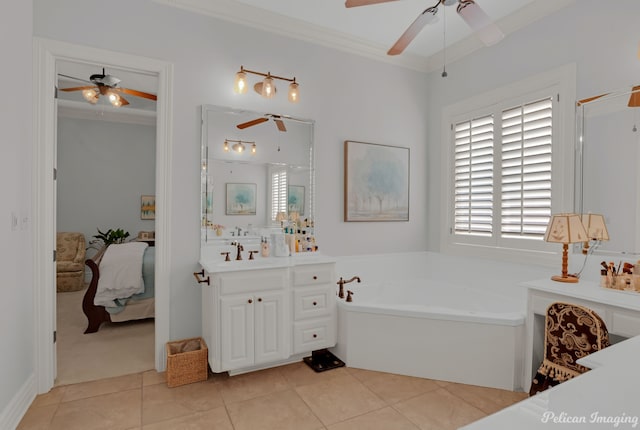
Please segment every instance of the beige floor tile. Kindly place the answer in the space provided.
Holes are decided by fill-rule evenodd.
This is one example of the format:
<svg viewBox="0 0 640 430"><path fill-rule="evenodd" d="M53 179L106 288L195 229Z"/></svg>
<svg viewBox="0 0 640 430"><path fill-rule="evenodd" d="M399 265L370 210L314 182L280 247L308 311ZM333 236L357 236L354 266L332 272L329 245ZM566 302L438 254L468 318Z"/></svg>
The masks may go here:
<svg viewBox="0 0 640 430"><path fill-rule="evenodd" d="M324 429L323 425L302 400L295 391L291 389L256 398L231 404L227 408L235 430L309 430Z"/></svg>
<svg viewBox="0 0 640 430"><path fill-rule="evenodd" d="M142 373L142 386L146 386L158 384L166 384L166 372L158 372L155 370L150 370Z"/></svg>
<svg viewBox="0 0 640 430"><path fill-rule="evenodd" d="M283 366L278 368L287 381L291 386L296 387L324 381L334 378L344 378L347 374L347 370L343 367L320 372L316 372L305 363L303 361Z"/></svg>
<svg viewBox="0 0 640 430"><path fill-rule="evenodd" d="M51 422L58 407L57 403L37 407L31 406L26 413L18 425L17 430L46 430L51 428Z"/></svg>
<svg viewBox="0 0 640 430"><path fill-rule="evenodd" d="M435 381L428 379L399 375L388 373L372 373L362 380L363 384L389 404L394 404L400 401L408 399L427 392L439 389L440 387Z"/></svg>
<svg viewBox="0 0 640 430"><path fill-rule="evenodd" d="M290 387L287 381L277 368L263 370L230 377L221 381L217 384L220 388L220 391L225 403L228 405L236 402L250 399L268 394L285 390Z"/></svg>
<svg viewBox="0 0 640 430"><path fill-rule="evenodd" d="M124 430L139 427L141 420L141 389L126 391L102 395L74 401L60 403L51 423L50 430L104 430Z"/></svg>
<svg viewBox="0 0 640 430"><path fill-rule="evenodd" d="M234 430L225 407L222 406L208 411L196 413L144 426L142 430L209 430L213 429L218 430Z"/></svg>
<svg viewBox="0 0 640 430"><path fill-rule="evenodd" d="M296 391L315 414L326 426L384 407L386 403L377 396L351 375L347 375L343 378L334 378L313 384L297 387Z"/></svg>
<svg viewBox="0 0 640 430"><path fill-rule="evenodd" d="M444 388L440 388L402 402L397 403L393 407L403 415L418 426L422 430L439 430L456 429L462 426L485 416L485 413L452 394Z"/></svg>
<svg viewBox="0 0 640 430"><path fill-rule="evenodd" d="M418 430L418 427L412 423L405 417L391 407L387 407L375 411L328 426L327 430Z"/></svg>
<svg viewBox="0 0 640 430"><path fill-rule="evenodd" d="M96 381L67 385L62 401L66 402L122 391L141 388L142 380L142 374L138 373L136 374L128 375L98 380Z"/></svg>
<svg viewBox="0 0 640 430"><path fill-rule="evenodd" d="M450 384L445 388L451 393L461 398L470 404L488 414L491 414L511 405L528 397L528 394L523 392L515 392L504 390L461 384Z"/></svg>
<svg viewBox="0 0 640 430"><path fill-rule="evenodd" d="M50 405L55 405L59 404L62 400L66 391L67 387L54 387L48 393L37 395L30 407L40 407Z"/></svg>
<svg viewBox="0 0 640 430"><path fill-rule="evenodd" d="M197 412L201 412L211 410L223 406L224 404L217 385L209 381L205 381L172 388L168 388L165 384L158 384L143 387L142 402L142 424L146 425L188 415Z"/></svg>

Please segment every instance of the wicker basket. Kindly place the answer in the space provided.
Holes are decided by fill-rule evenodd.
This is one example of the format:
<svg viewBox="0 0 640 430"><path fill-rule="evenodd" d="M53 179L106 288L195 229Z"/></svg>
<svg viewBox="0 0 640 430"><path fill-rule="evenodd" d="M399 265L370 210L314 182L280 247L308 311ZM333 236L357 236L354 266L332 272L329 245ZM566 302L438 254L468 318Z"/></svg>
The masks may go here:
<svg viewBox="0 0 640 430"><path fill-rule="evenodd" d="M198 337L169 342L166 343L167 359L167 364L166 379L168 387L175 387L196 382L207 380L208 374L208 349L204 339Z"/></svg>

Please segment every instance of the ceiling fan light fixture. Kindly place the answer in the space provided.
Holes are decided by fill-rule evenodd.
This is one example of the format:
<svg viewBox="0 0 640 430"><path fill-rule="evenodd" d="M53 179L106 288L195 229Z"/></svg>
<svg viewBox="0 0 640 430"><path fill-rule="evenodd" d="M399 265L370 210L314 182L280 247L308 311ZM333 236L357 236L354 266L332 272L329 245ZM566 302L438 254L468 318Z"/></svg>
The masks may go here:
<svg viewBox="0 0 640 430"><path fill-rule="evenodd" d="M86 101L87 101L92 104L96 104L98 100L98 94L96 90L92 88L90 89L83 89L82 94Z"/></svg>
<svg viewBox="0 0 640 430"><path fill-rule="evenodd" d="M294 77L293 81L289 86L288 98L289 102L293 103L297 103L299 100L299 86L296 82Z"/></svg>
<svg viewBox="0 0 640 430"><path fill-rule="evenodd" d="M237 94L245 94L247 91L247 81L246 83L247 76L242 67L241 65L241 69L240 71L236 73L234 85L234 92Z"/></svg>
<svg viewBox="0 0 640 430"><path fill-rule="evenodd" d="M123 101L121 97L117 94L111 92L108 94L108 98L113 107L120 107L123 105Z"/></svg>

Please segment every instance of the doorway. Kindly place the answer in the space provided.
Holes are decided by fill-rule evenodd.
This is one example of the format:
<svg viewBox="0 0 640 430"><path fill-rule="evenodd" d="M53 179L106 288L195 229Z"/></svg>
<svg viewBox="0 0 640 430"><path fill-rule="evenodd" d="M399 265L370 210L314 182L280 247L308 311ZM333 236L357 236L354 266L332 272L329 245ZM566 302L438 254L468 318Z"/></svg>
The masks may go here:
<svg viewBox="0 0 640 430"><path fill-rule="evenodd" d="M170 160L172 147L171 126L171 88L173 68L171 64L153 59L51 40L35 38L34 74L35 140L33 159L33 233L35 302L36 362L37 391L42 394L53 387L56 370L55 320L55 267L52 256L55 249L55 215L56 209L54 176L57 110L53 91L57 78L56 63L61 60L91 64L100 64L109 67L156 75L158 79L156 134L156 206L155 321L155 369L162 372L165 366L164 345L169 339L169 298L170 226L171 176Z"/></svg>

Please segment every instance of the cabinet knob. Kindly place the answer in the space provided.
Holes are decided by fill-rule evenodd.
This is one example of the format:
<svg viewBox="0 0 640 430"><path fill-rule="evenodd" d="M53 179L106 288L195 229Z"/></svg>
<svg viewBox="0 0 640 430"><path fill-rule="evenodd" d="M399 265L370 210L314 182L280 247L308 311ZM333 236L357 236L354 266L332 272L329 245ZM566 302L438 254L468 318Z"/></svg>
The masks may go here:
<svg viewBox="0 0 640 430"><path fill-rule="evenodd" d="M313 338L317 338L317 334L313 334Z"/></svg>
<svg viewBox="0 0 640 430"><path fill-rule="evenodd" d="M252 299L248 299L248 303L250 304L254 302L253 301Z"/></svg>
<svg viewBox="0 0 640 430"><path fill-rule="evenodd" d="M262 302L262 298L258 298L258 302Z"/></svg>
<svg viewBox="0 0 640 430"><path fill-rule="evenodd" d="M313 280L317 280L318 279L317 275L314 275L313 278Z"/></svg>
<svg viewBox="0 0 640 430"><path fill-rule="evenodd" d="M313 306L316 306L317 304L317 303L315 300L313 303Z"/></svg>

